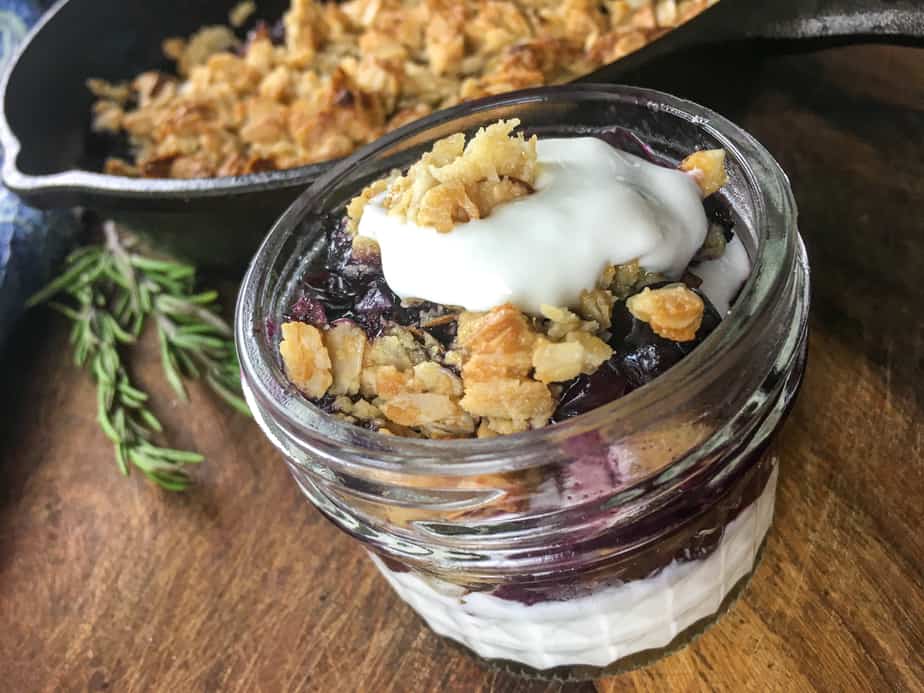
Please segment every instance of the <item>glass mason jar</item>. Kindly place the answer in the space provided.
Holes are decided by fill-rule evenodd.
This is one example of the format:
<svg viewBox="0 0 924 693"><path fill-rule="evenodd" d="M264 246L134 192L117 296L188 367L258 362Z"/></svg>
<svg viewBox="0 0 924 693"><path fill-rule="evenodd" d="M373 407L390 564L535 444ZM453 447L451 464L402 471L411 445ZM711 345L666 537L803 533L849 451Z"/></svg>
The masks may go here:
<svg viewBox="0 0 924 693"><path fill-rule="evenodd" d="M262 430L284 456L300 489L330 520L363 543L391 586L436 632L457 641L482 658L520 673L586 679L641 665L685 644L726 609L754 571L772 518L778 463L766 450L794 398L804 369L809 293L807 258L796 227L796 210L787 178L764 148L734 124L700 106L654 91L614 86L574 85L518 92L441 111L385 136L338 165L307 190L277 222L255 257L243 283L236 313L236 336L247 399ZM527 132L554 136L599 135L630 151L643 151L676 161L696 149L725 148L730 181L721 194L733 211L735 230L749 253L753 271L732 309L716 330L685 359L652 383L591 412L542 429L493 439L434 441L385 436L336 420L305 400L287 380L278 355L278 327L294 293L301 268L322 249L324 232L365 184L413 161L438 138L515 116Z"/></svg>

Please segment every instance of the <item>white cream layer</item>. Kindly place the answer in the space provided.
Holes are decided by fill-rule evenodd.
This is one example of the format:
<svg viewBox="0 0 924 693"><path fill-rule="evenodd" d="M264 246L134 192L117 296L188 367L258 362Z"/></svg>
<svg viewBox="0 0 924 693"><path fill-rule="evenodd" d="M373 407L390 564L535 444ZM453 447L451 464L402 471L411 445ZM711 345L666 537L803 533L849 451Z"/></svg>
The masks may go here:
<svg viewBox="0 0 924 693"><path fill-rule="evenodd" d="M722 256L715 260L705 261L693 267L691 271L703 280L700 289L710 300L720 315L724 316L728 311L738 293L750 274L751 266L747 252L737 234L732 240L728 243Z"/></svg>
<svg viewBox="0 0 924 693"><path fill-rule="evenodd" d="M538 142L540 173L534 194L497 207L487 218L460 224L447 234L388 216L379 196L367 205L359 224L359 233L380 243L385 279L401 298L415 298L484 311L508 301L535 315L542 304L577 307L581 290L592 288L607 263L619 264L638 259L643 268L678 279L704 241L708 226L699 189L689 174L659 166L616 149L598 138L543 139Z"/></svg>
<svg viewBox="0 0 924 693"><path fill-rule="evenodd" d="M392 572L374 555L373 561L402 599L415 609L435 632L460 642L484 658L512 660L539 669L570 665L606 666L633 653L666 647L676 635L696 622L717 612L725 596L739 580L752 571L760 546L772 522L777 473L775 468L760 496L730 523L714 552L700 561L674 562L651 577L600 590L588 596L562 601L526 605L481 593L468 593L453 584L420 577L416 574Z"/></svg>

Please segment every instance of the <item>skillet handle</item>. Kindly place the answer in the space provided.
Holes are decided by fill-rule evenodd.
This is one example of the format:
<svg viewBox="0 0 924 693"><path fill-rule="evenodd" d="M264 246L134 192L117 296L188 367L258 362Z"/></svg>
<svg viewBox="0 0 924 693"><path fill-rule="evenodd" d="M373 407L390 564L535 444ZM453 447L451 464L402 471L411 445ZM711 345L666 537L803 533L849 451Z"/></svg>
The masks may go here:
<svg viewBox="0 0 924 693"><path fill-rule="evenodd" d="M721 0L714 9L718 39L776 39L791 40L814 39L841 39L882 37L914 44L924 41L924 4L919 0L773 0L757 3L746 0Z"/></svg>

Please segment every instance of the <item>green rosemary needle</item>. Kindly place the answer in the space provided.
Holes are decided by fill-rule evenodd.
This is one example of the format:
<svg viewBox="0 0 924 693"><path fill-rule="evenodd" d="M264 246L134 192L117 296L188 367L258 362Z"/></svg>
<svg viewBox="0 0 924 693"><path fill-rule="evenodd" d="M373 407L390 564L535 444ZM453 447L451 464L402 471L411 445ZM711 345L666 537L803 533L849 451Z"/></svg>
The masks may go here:
<svg viewBox="0 0 924 693"><path fill-rule="evenodd" d="M161 362L166 379L181 400L188 400L183 379L202 379L216 394L240 412L249 413L241 395L239 372L230 327L215 310L216 291L195 293L195 267L171 260L151 258L134 251L131 239L123 240L113 222L103 224L104 242L79 248L68 256L62 273L27 301L29 307L45 303L68 318L72 324L70 339L76 365L88 368L97 386L97 418L101 429L114 446L115 459L121 472L127 475L132 466L138 469L149 479L166 490L182 491L192 482L185 465L200 463L204 458L197 453L160 446L153 441L164 428L147 406L149 395L132 383L121 356L125 347L136 342L148 318L154 322L160 346Z"/></svg>

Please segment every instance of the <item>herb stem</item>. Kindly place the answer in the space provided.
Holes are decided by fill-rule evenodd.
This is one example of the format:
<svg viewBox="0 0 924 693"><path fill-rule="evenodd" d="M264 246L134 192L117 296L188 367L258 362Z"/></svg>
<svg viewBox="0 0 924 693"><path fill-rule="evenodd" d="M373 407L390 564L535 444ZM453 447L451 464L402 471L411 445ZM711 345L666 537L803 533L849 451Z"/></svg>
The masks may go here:
<svg viewBox="0 0 924 693"><path fill-rule="evenodd" d="M164 429L148 406L149 394L132 383L123 360L123 350L135 344L147 320L152 319L157 332L164 375L179 398L187 400L184 379L201 379L219 396L238 411L249 413L242 397L231 328L213 309L218 295L213 291L194 293L195 267L168 259L148 257L135 250L131 237L123 235L113 221L102 224L103 242L79 248L70 254L60 275L28 300L27 307L46 303L73 323L70 336L76 366L87 365L97 386L97 417L101 430L112 443L117 466L127 476L132 466L165 490L182 491L193 482L184 466L204 461L199 453L160 446L154 440Z"/></svg>

